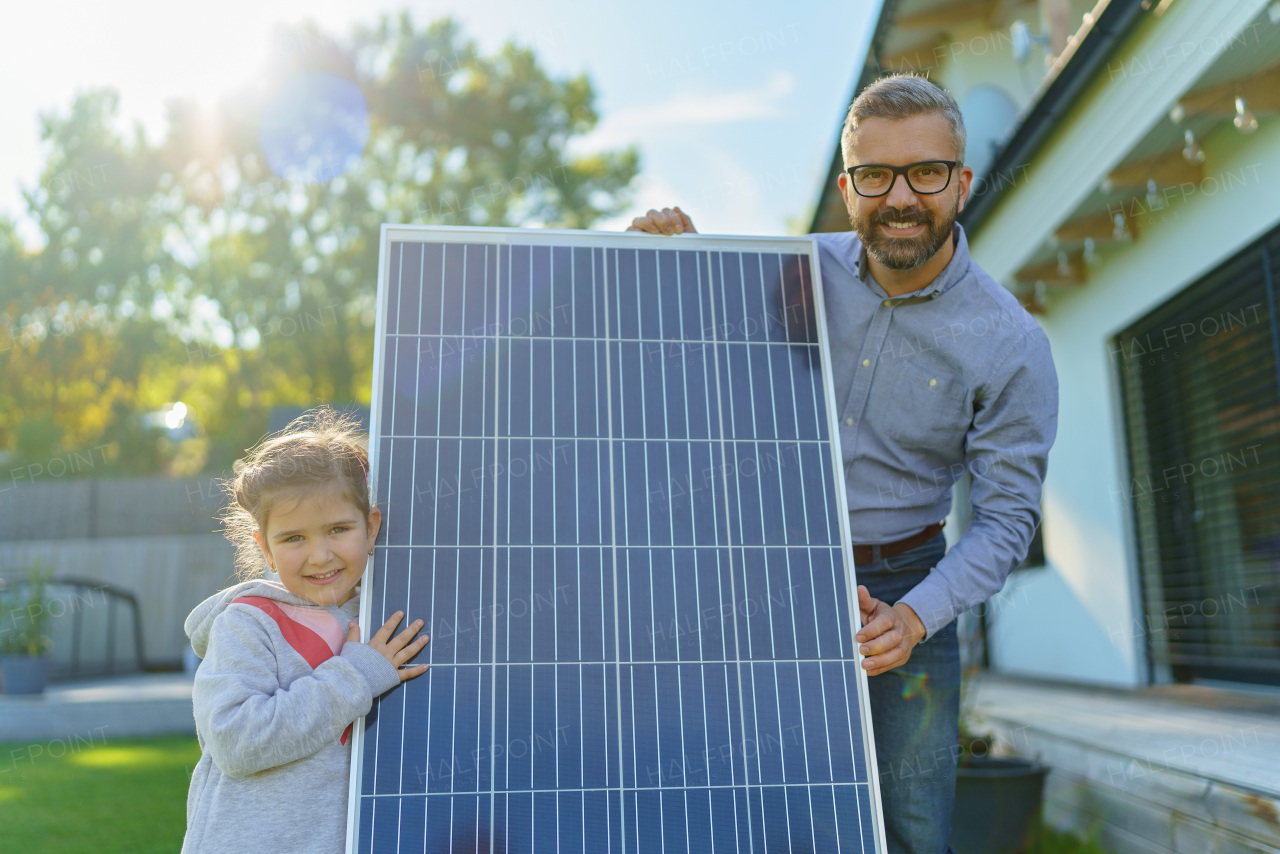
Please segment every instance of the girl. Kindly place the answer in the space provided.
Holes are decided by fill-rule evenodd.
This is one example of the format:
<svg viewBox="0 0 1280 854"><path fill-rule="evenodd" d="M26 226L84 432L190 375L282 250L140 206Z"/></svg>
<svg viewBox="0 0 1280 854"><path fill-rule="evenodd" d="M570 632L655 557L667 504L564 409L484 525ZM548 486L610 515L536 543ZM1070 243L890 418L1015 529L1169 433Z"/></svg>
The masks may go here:
<svg viewBox="0 0 1280 854"><path fill-rule="evenodd" d="M419 619L393 638L403 613L394 613L367 644L359 642L357 589L381 523L381 512L370 504L366 452L355 424L326 406L300 417L279 435L266 439L235 465L233 478L224 484L229 500L222 522L235 547L240 577L261 576L265 564L280 580L248 580L208 599L192 611L184 626L196 653L203 658L193 685L193 708L202 755L191 777L183 853L204 854L211 852L337 852L344 851L352 721L370 710L373 698L426 671L426 665L402 667L422 650L428 637L412 638L423 625Z"/></svg>

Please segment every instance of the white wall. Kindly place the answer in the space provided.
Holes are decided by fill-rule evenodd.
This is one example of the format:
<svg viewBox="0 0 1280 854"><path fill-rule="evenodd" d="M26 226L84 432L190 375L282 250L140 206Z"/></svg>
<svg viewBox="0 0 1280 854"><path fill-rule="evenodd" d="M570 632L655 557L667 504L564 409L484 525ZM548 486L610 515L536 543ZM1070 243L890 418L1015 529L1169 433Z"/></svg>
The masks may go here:
<svg viewBox="0 0 1280 854"><path fill-rule="evenodd" d="M1129 529L1122 414L1118 408L1115 364L1107 346L1114 335L1231 256L1280 221L1280 118L1269 117L1253 136L1243 137L1228 122L1202 142L1207 155L1204 182L1185 202L1177 198L1167 210L1139 218L1140 236L1133 244L1102 249L1087 284L1074 291L1053 291L1048 313L1040 318L1052 344L1061 389L1058 439L1051 454L1046 484L1044 533L1048 567L1014 575L994 604L993 663L1002 671L1102 683L1139 684L1146 681L1145 642L1141 629L1142 602Z"/></svg>

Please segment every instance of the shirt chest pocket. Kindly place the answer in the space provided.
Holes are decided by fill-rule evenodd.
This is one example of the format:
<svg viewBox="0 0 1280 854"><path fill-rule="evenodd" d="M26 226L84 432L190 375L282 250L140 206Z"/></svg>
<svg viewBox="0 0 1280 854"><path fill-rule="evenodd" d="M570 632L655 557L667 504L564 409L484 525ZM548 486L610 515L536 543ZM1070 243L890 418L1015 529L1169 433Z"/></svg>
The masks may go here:
<svg viewBox="0 0 1280 854"><path fill-rule="evenodd" d="M893 381L893 407L882 420L884 432L905 449L954 459L963 451L963 441L972 419L969 391L959 380L939 367L903 360Z"/></svg>

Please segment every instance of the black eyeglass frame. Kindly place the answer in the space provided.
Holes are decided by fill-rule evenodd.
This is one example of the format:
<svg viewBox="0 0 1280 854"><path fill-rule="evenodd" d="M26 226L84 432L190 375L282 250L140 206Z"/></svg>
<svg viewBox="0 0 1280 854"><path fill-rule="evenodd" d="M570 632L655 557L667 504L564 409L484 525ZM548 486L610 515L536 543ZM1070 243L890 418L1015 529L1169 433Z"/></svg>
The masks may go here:
<svg viewBox="0 0 1280 854"><path fill-rule="evenodd" d="M942 160L938 159L915 162L904 166L894 166L886 164L862 164L846 167L843 171L847 174L856 193L864 198L877 198L889 194L896 182L897 175L902 175L908 186L915 193L921 195L933 195L943 192L949 187L951 178L957 168L964 162L960 160ZM947 180L941 188L935 191L921 191L914 187L910 180L908 169L925 164L941 164L946 165L948 169ZM854 171L858 169L863 169L873 167L888 170L892 173L891 179L885 191L877 194L867 194L858 189Z"/></svg>

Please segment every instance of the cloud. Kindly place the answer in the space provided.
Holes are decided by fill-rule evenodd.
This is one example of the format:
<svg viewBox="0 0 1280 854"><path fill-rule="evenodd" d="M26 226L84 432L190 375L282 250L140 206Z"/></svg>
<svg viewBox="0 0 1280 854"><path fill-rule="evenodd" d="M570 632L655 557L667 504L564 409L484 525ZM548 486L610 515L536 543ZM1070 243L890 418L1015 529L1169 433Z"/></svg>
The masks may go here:
<svg viewBox="0 0 1280 854"><path fill-rule="evenodd" d="M702 93L682 92L662 102L623 108L605 116L596 130L582 142L589 149L607 148L639 142L653 131L735 123L741 121L783 117L782 101L795 89L796 81L791 74L777 69L762 86L754 89L717 93Z"/></svg>

